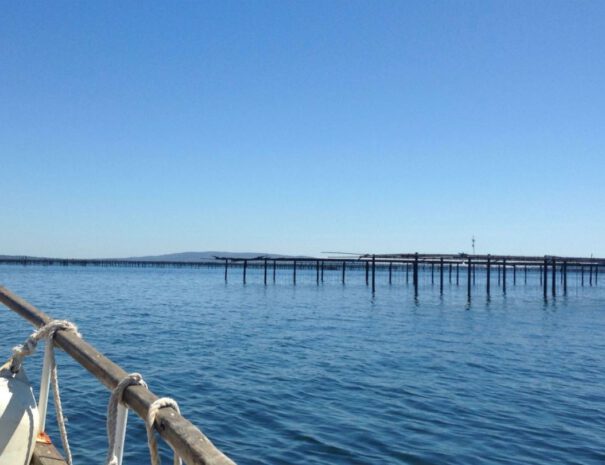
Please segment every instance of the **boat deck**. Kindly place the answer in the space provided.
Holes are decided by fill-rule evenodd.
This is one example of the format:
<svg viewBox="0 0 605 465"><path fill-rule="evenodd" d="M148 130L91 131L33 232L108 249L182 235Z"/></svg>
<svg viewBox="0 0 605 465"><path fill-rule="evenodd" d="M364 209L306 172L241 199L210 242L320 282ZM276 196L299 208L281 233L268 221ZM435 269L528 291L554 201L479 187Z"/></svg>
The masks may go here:
<svg viewBox="0 0 605 465"><path fill-rule="evenodd" d="M34 451L30 465L66 465L67 463L58 451L53 444L49 444L37 442L35 446Z"/></svg>

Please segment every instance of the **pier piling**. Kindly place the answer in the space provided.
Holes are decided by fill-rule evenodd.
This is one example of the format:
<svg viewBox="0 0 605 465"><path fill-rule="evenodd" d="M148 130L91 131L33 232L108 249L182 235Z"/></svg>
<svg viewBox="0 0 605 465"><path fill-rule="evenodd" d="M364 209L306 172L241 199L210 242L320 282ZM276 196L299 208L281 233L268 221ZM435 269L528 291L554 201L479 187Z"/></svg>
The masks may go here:
<svg viewBox="0 0 605 465"><path fill-rule="evenodd" d="M375 293L376 287L375 277L376 273L376 260L374 254L372 257L372 293Z"/></svg>
<svg viewBox="0 0 605 465"><path fill-rule="evenodd" d="M564 295L567 295L567 261L564 261L563 264L563 289Z"/></svg>
<svg viewBox="0 0 605 465"><path fill-rule="evenodd" d="M443 294L444 280L444 259L445 258L441 257L440 262L440 292L441 296Z"/></svg>
<svg viewBox="0 0 605 465"><path fill-rule="evenodd" d="M415 256L413 264L413 283L415 295L417 298L418 294L418 253L416 253Z"/></svg>
<svg viewBox="0 0 605 465"><path fill-rule="evenodd" d="M467 296L469 303L471 299L471 281L472 275L471 277L472 271L472 260L469 256L468 260L467 279Z"/></svg>
<svg viewBox="0 0 605 465"><path fill-rule="evenodd" d="M555 297L556 295L556 260L553 256L552 260L551 275L552 275L551 286L552 296Z"/></svg>
<svg viewBox="0 0 605 465"><path fill-rule="evenodd" d="M489 254L487 258L486 269L486 292L489 299L491 288L491 257Z"/></svg>
<svg viewBox="0 0 605 465"><path fill-rule="evenodd" d="M548 263L546 255L544 258L543 271L543 291L544 299L547 299L548 277Z"/></svg>
<svg viewBox="0 0 605 465"><path fill-rule="evenodd" d="M524 267L524 284L527 284L527 273L528 267L526 264Z"/></svg>

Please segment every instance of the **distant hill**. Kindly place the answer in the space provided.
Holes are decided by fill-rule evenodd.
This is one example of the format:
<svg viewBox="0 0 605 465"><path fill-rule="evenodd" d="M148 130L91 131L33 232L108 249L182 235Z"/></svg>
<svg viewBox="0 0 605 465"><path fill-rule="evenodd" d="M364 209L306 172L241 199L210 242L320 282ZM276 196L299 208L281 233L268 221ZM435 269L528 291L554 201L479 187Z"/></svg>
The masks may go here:
<svg viewBox="0 0 605 465"><path fill-rule="evenodd" d="M46 259L46 257L38 257L23 255L0 255L0 260L25 260L23 259L30 260L37 260Z"/></svg>
<svg viewBox="0 0 605 465"><path fill-rule="evenodd" d="M187 252L157 255L136 257L96 259L75 259L76 261L81 260L109 260L130 261L153 262L204 262L215 261L217 257L238 258L251 259L260 257L273 258L312 258L308 256L296 255L296 256L267 253L239 252L203 251L205 252ZM27 260L65 260L69 258L47 257L39 257L20 255L22 256L10 255L0 255L0 260L10 261Z"/></svg>
<svg viewBox="0 0 605 465"><path fill-rule="evenodd" d="M250 259L258 257L277 258L309 258L305 256L294 256L274 254L269 253L235 252L207 251L202 252L185 252L159 255L136 257L128 257L123 260L140 261L145 261L154 262L158 261L185 262L214 261L215 257L240 258L245 258Z"/></svg>

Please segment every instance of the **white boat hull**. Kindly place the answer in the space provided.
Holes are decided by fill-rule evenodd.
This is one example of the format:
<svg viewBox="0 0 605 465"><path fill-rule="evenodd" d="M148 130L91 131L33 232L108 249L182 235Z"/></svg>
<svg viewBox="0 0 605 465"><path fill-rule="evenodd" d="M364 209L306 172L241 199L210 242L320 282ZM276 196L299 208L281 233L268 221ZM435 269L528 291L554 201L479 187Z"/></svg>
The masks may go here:
<svg viewBox="0 0 605 465"><path fill-rule="evenodd" d="M15 376L8 371L0 372L0 465L28 465L31 460L38 432L39 416L35 400L31 386L22 368Z"/></svg>

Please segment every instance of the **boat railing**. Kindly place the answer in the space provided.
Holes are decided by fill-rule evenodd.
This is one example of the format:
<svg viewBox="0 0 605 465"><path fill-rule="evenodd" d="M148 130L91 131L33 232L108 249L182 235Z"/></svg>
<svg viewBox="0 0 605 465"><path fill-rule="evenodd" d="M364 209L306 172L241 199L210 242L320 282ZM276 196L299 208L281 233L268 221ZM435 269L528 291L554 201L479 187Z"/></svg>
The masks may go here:
<svg viewBox="0 0 605 465"><path fill-rule="evenodd" d="M192 423L172 408L164 408L159 410L156 419L157 430L161 436L187 465L234 465L233 461L224 454ZM128 374L125 370L102 354L82 338L72 332L66 331L57 331L54 340L56 345L62 349L100 381L108 390L113 390ZM0 302L24 318L37 327L44 325L50 322L52 318L4 287L0 285ZM153 392L143 385L134 385L125 390L123 401L140 417L145 420L151 404L159 398Z"/></svg>

